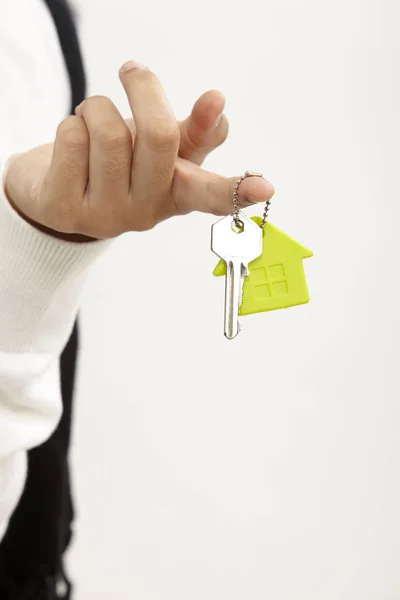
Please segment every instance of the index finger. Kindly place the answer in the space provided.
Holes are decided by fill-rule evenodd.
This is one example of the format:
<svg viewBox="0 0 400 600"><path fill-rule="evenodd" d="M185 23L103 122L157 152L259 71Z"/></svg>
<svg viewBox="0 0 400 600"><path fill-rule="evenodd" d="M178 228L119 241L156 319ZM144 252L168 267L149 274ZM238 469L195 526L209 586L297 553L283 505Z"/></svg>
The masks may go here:
<svg viewBox="0 0 400 600"><path fill-rule="evenodd" d="M195 103L189 117L179 123L181 132L180 141L179 156L199 165L203 163L208 154L224 143L227 137L229 128L228 120L224 114L225 98L222 93L217 90L209 90L202 95Z"/></svg>

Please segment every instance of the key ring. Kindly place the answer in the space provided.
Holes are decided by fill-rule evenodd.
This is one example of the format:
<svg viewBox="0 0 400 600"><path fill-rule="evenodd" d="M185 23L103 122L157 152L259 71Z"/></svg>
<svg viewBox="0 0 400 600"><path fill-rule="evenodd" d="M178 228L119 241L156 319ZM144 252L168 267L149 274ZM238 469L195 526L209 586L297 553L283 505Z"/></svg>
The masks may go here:
<svg viewBox="0 0 400 600"><path fill-rule="evenodd" d="M243 222L239 218L238 194L238 190L241 183L246 177L256 176L263 177L263 174L259 173L246 171L244 175L237 179L234 187L233 196L233 205L234 209L233 216L233 220L236 227L239 231L242 231L244 226ZM267 200L265 206L263 214L262 222L260 225L261 229L264 229L267 219L271 202L270 200Z"/></svg>

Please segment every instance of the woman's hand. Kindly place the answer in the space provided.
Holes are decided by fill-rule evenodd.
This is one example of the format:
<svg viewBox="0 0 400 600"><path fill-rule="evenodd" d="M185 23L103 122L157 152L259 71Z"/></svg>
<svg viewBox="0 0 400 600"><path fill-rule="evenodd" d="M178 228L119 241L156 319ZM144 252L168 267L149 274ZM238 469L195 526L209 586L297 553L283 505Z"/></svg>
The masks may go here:
<svg viewBox="0 0 400 600"><path fill-rule="evenodd" d="M120 78L126 92L134 119L126 122L110 99L102 96L89 97L77 108L76 115L66 118L59 126L54 144L41 146L19 156L9 167L6 178L6 193L11 203L27 220L48 231L61 233L61 237L81 241L91 238L111 238L128 231L143 231L151 228L164 219L196 210L221 215L232 213L233 188L237 177L226 178L204 170L199 166L210 151L226 139L228 125L225 116L215 128L216 115L223 110L224 98L217 92L208 92L197 101L190 117L181 123L177 122L160 82L152 72L142 65L133 69L130 62L120 69ZM258 177L248 177L240 185L242 204L270 199L274 192L271 183Z"/></svg>

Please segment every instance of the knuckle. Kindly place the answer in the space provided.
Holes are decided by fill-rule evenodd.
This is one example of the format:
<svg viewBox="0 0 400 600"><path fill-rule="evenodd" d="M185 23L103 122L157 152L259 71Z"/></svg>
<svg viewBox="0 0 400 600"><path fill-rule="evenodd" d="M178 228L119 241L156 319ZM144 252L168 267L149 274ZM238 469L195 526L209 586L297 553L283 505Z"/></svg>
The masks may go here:
<svg viewBox="0 0 400 600"><path fill-rule="evenodd" d="M134 201L128 214L128 218L125 220L126 226L126 230L140 232L148 231L154 228L161 219L155 209L155 206L150 203L145 206Z"/></svg>
<svg viewBox="0 0 400 600"><path fill-rule="evenodd" d="M75 151L87 149L89 142L88 135L85 127L80 124L77 117L69 117L61 122L57 128L56 137L65 149Z"/></svg>
<svg viewBox="0 0 400 600"><path fill-rule="evenodd" d="M114 152L124 150L131 147L132 142L132 137L130 132L127 127L121 126L122 127L115 126L115 124L104 122L95 134L101 147L106 151Z"/></svg>
<svg viewBox="0 0 400 600"><path fill-rule="evenodd" d="M179 146L180 134L179 126L177 124L173 124L169 121L159 119L157 120L153 120L152 125L144 134L146 138L148 146L153 150L164 151L162 150L170 151L174 150Z"/></svg>
<svg viewBox="0 0 400 600"><path fill-rule="evenodd" d="M206 197L211 200L211 206L210 206L212 213L218 216L225 216L232 212L233 204L233 189L231 190L229 186L225 188L221 186L220 176L215 176L208 181L206 185Z"/></svg>
<svg viewBox="0 0 400 600"><path fill-rule="evenodd" d="M120 235L125 232L122 226L117 223L106 223L102 217L101 219L92 226L91 225L90 234L91 236L100 239L109 239L116 238Z"/></svg>
<svg viewBox="0 0 400 600"><path fill-rule="evenodd" d="M150 216L148 216L148 217L136 222L132 225L132 230L138 232L144 232L152 230L156 226L157 222L154 217Z"/></svg>
<svg viewBox="0 0 400 600"><path fill-rule="evenodd" d="M84 100L85 110L90 110L94 108L95 107L104 106L108 106L113 105L113 104L110 98L104 95L93 95Z"/></svg>

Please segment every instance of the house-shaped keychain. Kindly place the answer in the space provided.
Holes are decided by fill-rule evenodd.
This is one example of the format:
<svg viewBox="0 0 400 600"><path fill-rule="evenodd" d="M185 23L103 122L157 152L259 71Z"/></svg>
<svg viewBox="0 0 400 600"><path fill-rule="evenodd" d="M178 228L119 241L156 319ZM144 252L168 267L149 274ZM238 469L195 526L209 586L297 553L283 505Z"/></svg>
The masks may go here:
<svg viewBox="0 0 400 600"><path fill-rule="evenodd" d="M263 251L261 255L249 264L249 276L244 278L243 293L243 300L239 311L239 315L244 315L290 307L307 303L310 299L302 260L313 256L312 252L267 221L263 230ZM226 261L220 260L212 273L216 276L226 275ZM252 217L253 221L260 225L262 221L262 217Z"/></svg>

